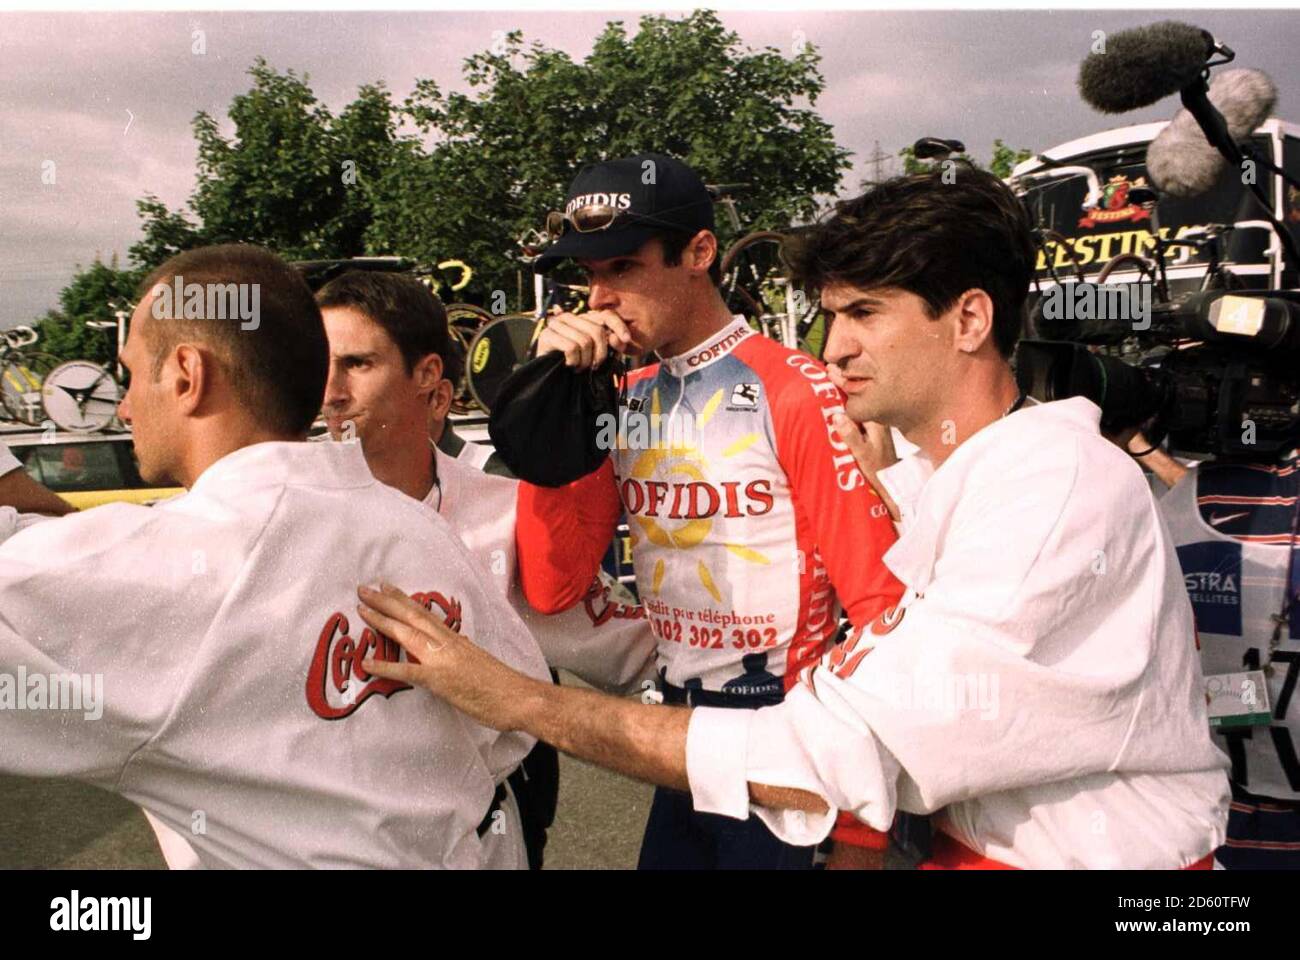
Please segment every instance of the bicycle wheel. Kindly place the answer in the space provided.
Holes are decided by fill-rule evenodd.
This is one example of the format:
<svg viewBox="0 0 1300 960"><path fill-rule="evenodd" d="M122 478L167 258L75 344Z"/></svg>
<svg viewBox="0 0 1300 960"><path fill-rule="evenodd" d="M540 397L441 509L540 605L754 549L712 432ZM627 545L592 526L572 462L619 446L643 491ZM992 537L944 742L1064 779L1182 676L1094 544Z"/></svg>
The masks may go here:
<svg viewBox="0 0 1300 960"><path fill-rule="evenodd" d="M792 342L785 344L794 348L800 340L807 338L821 317L820 305L798 291L791 295L789 274L780 257L783 235L774 231L759 231L743 237L732 245L724 256L721 268L723 276L722 294L732 312L743 314L760 333L778 340L786 339L782 322L788 319Z"/></svg>
<svg viewBox="0 0 1300 960"><path fill-rule="evenodd" d="M468 386L472 396L484 410L489 412L504 382L513 371L529 359L532 346L543 325L531 314L523 313L502 317L482 327L469 345Z"/></svg>
<svg viewBox="0 0 1300 960"><path fill-rule="evenodd" d="M477 403L469 389L468 374L469 345L478 331L491 322L495 318L481 307L464 303L452 303L445 306L453 349L459 354L461 361L461 375L455 384L451 412L459 414L467 413L475 409Z"/></svg>
<svg viewBox="0 0 1300 960"><path fill-rule="evenodd" d="M769 313L764 302L765 286L768 277L780 274L781 235L773 231L759 231L745 236L733 243L724 254L721 266L723 298L732 312L742 314L754 324L765 314Z"/></svg>
<svg viewBox="0 0 1300 960"><path fill-rule="evenodd" d="M1122 253L1113 257L1101 268L1096 281L1098 285L1105 284L1111 275L1122 267L1129 266L1134 267L1139 270L1145 280L1155 276L1155 266L1154 262L1140 255L1132 253Z"/></svg>
<svg viewBox="0 0 1300 960"><path fill-rule="evenodd" d="M40 426L47 418L42 396L42 386L47 375L62 363L60 359L49 354L37 352L15 351L5 358L3 367L0 371L0 401L9 417L15 421L33 426Z"/></svg>
<svg viewBox="0 0 1300 960"><path fill-rule="evenodd" d="M454 389L450 409L450 413L465 414L476 408L476 403L468 387L468 357L469 353L468 342L465 336L458 327L452 326L449 330L452 342L451 349L460 359L460 374L453 385Z"/></svg>
<svg viewBox="0 0 1300 960"><path fill-rule="evenodd" d="M465 345L471 341L478 331L498 318L484 309L480 307L464 303L454 303L446 306L446 310L449 329L454 336L459 335Z"/></svg>
<svg viewBox="0 0 1300 960"><path fill-rule="evenodd" d="M114 419L121 396L121 387L109 371L98 364L83 360L74 360L62 364L51 370L44 379L41 395L46 414L61 429L77 432L92 432L107 427Z"/></svg>
<svg viewBox="0 0 1300 960"><path fill-rule="evenodd" d="M445 309L449 326L458 329L464 336L467 342L479 329L498 318L481 307L466 303L453 303L445 305Z"/></svg>

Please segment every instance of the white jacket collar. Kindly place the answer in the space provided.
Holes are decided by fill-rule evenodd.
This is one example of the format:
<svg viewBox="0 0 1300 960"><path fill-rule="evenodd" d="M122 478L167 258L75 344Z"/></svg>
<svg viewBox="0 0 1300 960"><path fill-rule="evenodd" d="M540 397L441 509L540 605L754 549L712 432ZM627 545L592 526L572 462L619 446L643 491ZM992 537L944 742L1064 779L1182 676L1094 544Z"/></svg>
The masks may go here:
<svg viewBox="0 0 1300 960"><path fill-rule="evenodd" d="M243 447L224 456L204 470L190 492L228 495L231 491L278 485L300 481L316 487L343 488L363 487L376 482L366 463L359 440L347 441L262 442Z"/></svg>
<svg viewBox="0 0 1300 960"><path fill-rule="evenodd" d="M902 535L882 558L899 579L918 593L924 593L932 576L940 541L945 534L953 507L964 492L964 479L976 460L997 456L1011 434L1060 432L1074 430L1098 434L1101 410L1091 401L1081 396L1063 400L1029 405L984 427L962 444L936 469L923 469L920 465L898 470L906 462L920 460L919 453L882 472L891 475L885 484L899 504L902 515ZM1005 467L1014 471L1019 452L1015 452Z"/></svg>

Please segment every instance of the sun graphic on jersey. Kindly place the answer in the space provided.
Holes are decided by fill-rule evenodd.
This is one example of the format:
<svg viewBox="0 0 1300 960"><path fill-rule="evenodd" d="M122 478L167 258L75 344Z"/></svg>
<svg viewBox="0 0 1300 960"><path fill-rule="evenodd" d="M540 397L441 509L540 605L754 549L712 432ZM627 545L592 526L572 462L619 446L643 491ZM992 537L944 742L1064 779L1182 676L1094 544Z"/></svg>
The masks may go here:
<svg viewBox="0 0 1300 960"><path fill-rule="evenodd" d="M636 458L629 476L642 481L655 477L687 482L707 482L707 463L697 445L669 430L669 435L659 439ZM640 542L642 535L653 544L662 548L689 549L703 542L712 528L713 517L673 520L634 516L635 525L630 529L630 541L633 546ZM715 414L723 399L724 391L720 388L710 398L696 418L697 438ZM723 602L713 572L704 561L697 561L697 577L715 602ZM762 553L740 544L725 543L727 549L749 563L765 565L772 561ZM751 431L727 446L719 455L723 458L735 457L760 439L760 435ZM658 596L665 573L664 559L655 560L651 588L654 595ZM656 386L651 393L650 415L653 423L661 423L661 404L659 391ZM620 431L619 446L626 449L626 436Z"/></svg>

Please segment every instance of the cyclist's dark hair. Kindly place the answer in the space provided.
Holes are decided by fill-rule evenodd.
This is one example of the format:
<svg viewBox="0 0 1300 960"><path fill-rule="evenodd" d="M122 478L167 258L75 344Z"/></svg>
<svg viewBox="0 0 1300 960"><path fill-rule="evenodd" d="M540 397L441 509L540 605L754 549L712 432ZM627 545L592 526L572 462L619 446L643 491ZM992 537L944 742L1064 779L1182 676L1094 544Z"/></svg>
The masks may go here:
<svg viewBox="0 0 1300 960"><path fill-rule="evenodd" d="M811 291L839 282L861 289L896 287L923 298L931 319L949 308L964 291L979 287L988 294L994 306L993 337L998 351L1009 358L1021 333L1035 254L1029 220L1022 203L998 178L965 162L953 160L955 166L884 180L859 197L837 203L828 220L788 233L782 254L792 273L793 282Z"/></svg>
<svg viewBox="0 0 1300 960"><path fill-rule="evenodd" d="M682 231L664 228L653 231L652 238L660 241L663 252L663 261L666 266L677 266L681 264L685 249L695 235ZM722 252L720 247L709 267L709 275L715 286L721 286L721 266Z"/></svg>
<svg viewBox="0 0 1300 960"><path fill-rule="evenodd" d="M153 354L152 377L157 380L166 356L181 342L199 342L213 350L240 404L276 433L295 436L305 435L321 409L328 372L328 344L319 309L302 274L269 250L246 244L226 244L193 249L175 256L152 271L141 283L136 295L142 300L159 284L201 285L205 292L202 318L193 316L184 299L169 295L170 309L164 309L156 299L144 330ZM247 304L256 293L256 315L246 321L238 317L206 316L208 292L214 292L214 303L239 287L245 285Z"/></svg>
<svg viewBox="0 0 1300 960"><path fill-rule="evenodd" d="M352 270L344 273L324 285L315 295L320 308L343 307L354 308L382 327L401 352L408 377L422 358L436 353L442 361L443 377L456 384L461 376L462 361L452 342L445 308L440 298L416 278L407 274L373 271Z"/></svg>

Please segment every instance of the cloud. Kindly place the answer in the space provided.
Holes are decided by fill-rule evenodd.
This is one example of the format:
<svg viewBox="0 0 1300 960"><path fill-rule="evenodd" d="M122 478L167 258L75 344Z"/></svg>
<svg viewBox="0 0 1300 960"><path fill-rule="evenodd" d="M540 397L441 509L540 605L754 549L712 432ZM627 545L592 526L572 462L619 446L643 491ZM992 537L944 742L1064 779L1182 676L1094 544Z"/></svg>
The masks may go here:
<svg viewBox="0 0 1300 960"><path fill-rule="evenodd" d="M4 50L0 71L5 104L0 120L0 324L21 321L49 307L76 262L87 263L97 251L122 253L140 236L134 203L147 192L176 207L193 191L195 148L189 124L200 109L222 118L233 96L248 89L247 68L261 54L277 69L309 74L317 97L336 112L366 83L382 79L398 101L409 94L417 78L432 78L444 89L463 89L461 63L512 28L580 60L608 20L620 19L632 35L640 15L536 10L525 12L201 12L74 14L0 13ZM1300 114L1300 76L1292 66L1300 40L1300 19L1291 11L1130 12L1100 11L860 11L724 12L720 19L750 47L772 46L789 55L797 38L817 47L828 88L816 106L843 146L854 151L855 169L844 179L844 190L856 190L877 142L888 156L923 134L961 138L980 159L987 159L994 138L1038 150L1111 126L1168 118L1177 108L1176 98L1120 118L1098 116L1078 100L1073 82L1096 29L1112 31L1164 19L1183 19L1211 30L1237 50L1237 65L1264 68L1279 83L1281 116ZM41 184L41 163L50 158L57 164L57 185ZM124 135L128 108L135 118ZM200 30L203 53L194 52Z"/></svg>

